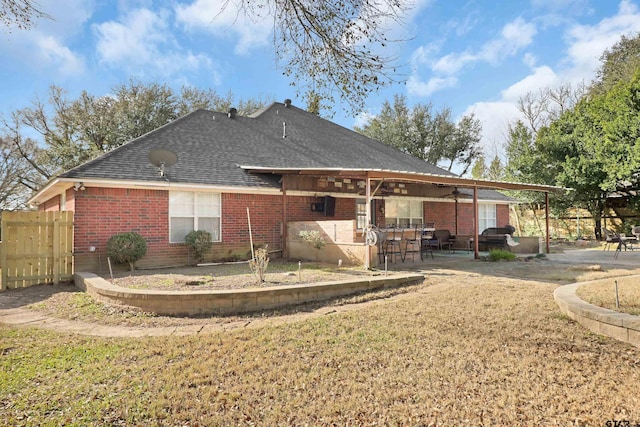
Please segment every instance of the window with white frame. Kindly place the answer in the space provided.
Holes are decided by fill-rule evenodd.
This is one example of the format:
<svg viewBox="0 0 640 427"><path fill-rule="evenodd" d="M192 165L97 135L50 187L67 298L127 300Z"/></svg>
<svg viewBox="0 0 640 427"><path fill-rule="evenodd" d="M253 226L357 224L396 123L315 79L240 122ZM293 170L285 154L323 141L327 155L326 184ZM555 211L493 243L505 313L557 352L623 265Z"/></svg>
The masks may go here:
<svg viewBox="0 0 640 427"><path fill-rule="evenodd" d="M184 243L186 235L193 230L205 230L212 234L212 241L220 241L221 215L220 193L185 192L169 192L169 213L170 243Z"/></svg>
<svg viewBox="0 0 640 427"><path fill-rule="evenodd" d="M478 204L479 233L488 228L495 227L497 222L496 217L496 205L487 203L485 204Z"/></svg>
<svg viewBox="0 0 640 427"><path fill-rule="evenodd" d="M420 200L392 200L385 200L385 225L389 225L393 224L404 227L422 224L423 220L423 202Z"/></svg>
<svg viewBox="0 0 640 427"><path fill-rule="evenodd" d="M356 225L357 229L363 229L367 226L366 203L366 199L356 199Z"/></svg>

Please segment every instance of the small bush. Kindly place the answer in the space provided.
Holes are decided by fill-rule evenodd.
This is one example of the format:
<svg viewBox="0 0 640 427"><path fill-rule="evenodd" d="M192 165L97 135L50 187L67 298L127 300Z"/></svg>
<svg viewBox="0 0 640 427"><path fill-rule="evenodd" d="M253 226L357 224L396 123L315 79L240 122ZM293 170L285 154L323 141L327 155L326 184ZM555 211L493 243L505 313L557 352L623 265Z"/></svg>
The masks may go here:
<svg viewBox="0 0 640 427"><path fill-rule="evenodd" d="M261 283L265 281L265 274L269 263L269 259L267 247L265 244L265 248L260 248L255 251L255 258L251 259L249 263L250 268L256 277L258 283Z"/></svg>
<svg viewBox="0 0 640 427"><path fill-rule="evenodd" d="M147 250L146 242L140 234L133 232L127 232L111 236L107 243L107 256L117 263L128 263L132 272L135 268L134 263L145 255Z"/></svg>
<svg viewBox="0 0 640 427"><path fill-rule="evenodd" d="M212 245L211 239L212 239L211 233L205 230L194 230L189 233L185 238L185 242L193 249L195 257L199 263L204 260L204 254Z"/></svg>
<svg viewBox="0 0 640 427"><path fill-rule="evenodd" d="M494 249L496 250L491 250L489 253L489 260L494 261L505 260L510 261L515 259L516 255L508 251L500 249Z"/></svg>
<svg viewBox="0 0 640 427"><path fill-rule="evenodd" d="M299 232L299 237L315 248L319 250L323 248L325 244L325 240L319 231L315 230L304 230Z"/></svg>

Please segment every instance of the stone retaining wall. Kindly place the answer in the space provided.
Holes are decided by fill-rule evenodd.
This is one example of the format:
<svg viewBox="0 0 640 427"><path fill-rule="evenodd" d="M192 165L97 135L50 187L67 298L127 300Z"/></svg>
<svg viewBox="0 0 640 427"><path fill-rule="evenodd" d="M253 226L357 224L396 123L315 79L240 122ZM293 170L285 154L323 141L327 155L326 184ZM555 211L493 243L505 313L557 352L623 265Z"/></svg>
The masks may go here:
<svg viewBox="0 0 640 427"><path fill-rule="evenodd" d="M612 278L602 279L602 280L579 283L569 285L561 286L554 291L554 298L563 313L569 317L595 333L608 336L635 346L640 348L640 317L618 312L593 305L588 303L581 299L575 294L579 286L602 282L603 280L612 281ZM640 280L640 276L633 276L624 279L637 281Z"/></svg>
<svg viewBox="0 0 640 427"><path fill-rule="evenodd" d="M161 315L184 316L215 314L236 314L270 309L353 294L358 292L382 289L422 282L425 276L419 274L399 274L388 276L360 278L346 281L324 282L300 285L263 288L254 288L233 290L167 291L134 289L119 287L92 273L81 272L74 274L75 285L88 293L98 300L109 304L132 307L141 311L157 313Z"/></svg>

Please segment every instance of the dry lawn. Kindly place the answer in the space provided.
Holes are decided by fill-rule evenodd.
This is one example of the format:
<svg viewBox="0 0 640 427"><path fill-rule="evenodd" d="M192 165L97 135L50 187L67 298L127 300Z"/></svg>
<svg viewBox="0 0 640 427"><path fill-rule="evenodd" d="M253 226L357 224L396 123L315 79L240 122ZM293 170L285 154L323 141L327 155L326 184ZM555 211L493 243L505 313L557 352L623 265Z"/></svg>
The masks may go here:
<svg viewBox="0 0 640 427"><path fill-rule="evenodd" d="M315 315L304 309L274 318L262 319L257 314L246 328L200 336L123 339L92 338L0 326L0 425L146 425L155 426L304 425L485 425L489 426L508 425L606 425L608 419L640 423L640 349L591 333L560 314L551 294L558 283L598 278L632 271L577 271L544 260L530 263L460 263L442 268L429 268L426 282L405 293L362 303L354 303L327 315Z"/></svg>
<svg viewBox="0 0 640 427"><path fill-rule="evenodd" d="M640 315L640 277L627 278L612 279L582 286L577 290L577 295L584 300L592 304L612 310L634 315ZM618 285L618 297L619 307L616 306L616 281Z"/></svg>

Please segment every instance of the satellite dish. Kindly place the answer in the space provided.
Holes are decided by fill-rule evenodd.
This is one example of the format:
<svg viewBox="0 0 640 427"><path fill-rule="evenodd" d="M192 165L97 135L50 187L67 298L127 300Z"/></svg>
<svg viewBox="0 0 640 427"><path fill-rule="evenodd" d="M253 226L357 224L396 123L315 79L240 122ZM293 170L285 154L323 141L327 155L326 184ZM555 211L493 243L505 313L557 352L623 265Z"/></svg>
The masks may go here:
<svg viewBox="0 0 640 427"><path fill-rule="evenodd" d="M148 156L150 163L159 168L160 176L165 176L165 167L169 167L175 164L178 159L177 155L173 152L168 150L160 149L155 149L150 151Z"/></svg>

